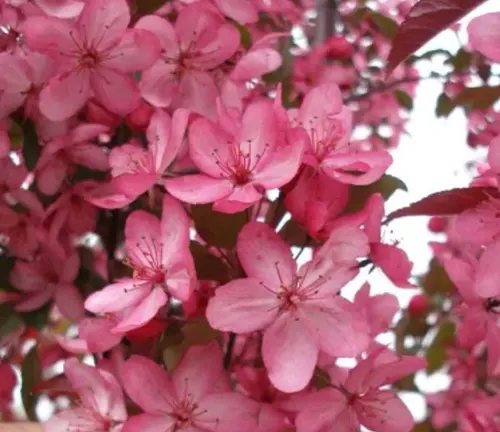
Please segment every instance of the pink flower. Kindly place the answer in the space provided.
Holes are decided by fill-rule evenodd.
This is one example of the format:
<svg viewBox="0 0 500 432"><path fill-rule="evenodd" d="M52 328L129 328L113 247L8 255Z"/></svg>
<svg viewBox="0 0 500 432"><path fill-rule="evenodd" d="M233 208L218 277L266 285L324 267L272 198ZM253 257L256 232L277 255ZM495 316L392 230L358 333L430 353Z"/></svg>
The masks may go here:
<svg viewBox="0 0 500 432"><path fill-rule="evenodd" d="M140 327L150 321L162 306L166 305L169 294L181 300L188 300L194 285L194 265L189 250L189 221L181 205L173 197L165 196L163 203L163 213L161 221L155 216L142 210L133 211L127 219L125 227L125 245L130 265L134 270L134 277L122 279L89 296L85 303L85 309L97 314L123 313L117 325L113 328L113 332L122 333Z"/></svg>
<svg viewBox="0 0 500 432"><path fill-rule="evenodd" d="M235 119L221 112L219 125L203 117L194 121L189 131L189 150L191 158L200 170L201 174L184 176L167 180L165 184L168 191L177 198L185 202L195 204L215 202L214 209L222 212L231 213L243 210L252 205L263 197L265 190L281 187L293 178L299 168L302 158L302 137L297 129L289 130L283 124L270 103L263 101L253 103L247 107L241 118L241 125L235 124ZM284 127L285 135L280 133Z"/></svg>
<svg viewBox="0 0 500 432"><path fill-rule="evenodd" d="M10 275L10 280L13 286L23 292L24 296L16 305L16 311L31 311L39 308L53 299L59 310L68 318L74 321L78 321L84 317L83 300L81 294L73 284L79 269L79 262L78 255L64 256L58 248L44 247L35 261L29 262L17 260Z"/></svg>
<svg viewBox="0 0 500 432"><path fill-rule="evenodd" d="M347 204L349 196L349 186L331 178L321 171L317 171L310 167L305 167L298 177L297 181L292 190L286 194L284 202L287 209L291 214L295 221L303 225L310 236L316 239L324 239L331 230L331 225L342 212Z"/></svg>
<svg viewBox="0 0 500 432"><path fill-rule="evenodd" d="M44 225L48 226L49 232L52 239L57 240L61 233L69 233L76 236L85 234L94 230L96 225L97 209L93 205L86 201L83 195L85 192L85 183L78 183L73 188L69 189L62 193L54 203L50 205L46 211L44 218Z"/></svg>
<svg viewBox="0 0 500 432"><path fill-rule="evenodd" d="M13 368L10 363L2 362L0 364L0 413L2 413L9 409L10 403L11 405L13 399L14 389L17 384L17 377Z"/></svg>
<svg viewBox="0 0 500 432"><path fill-rule="evenodd" d="M289 248L269 226L256 222L249 222L240 233L237 244L238 257L248 277L244 279L236 279L217 289L207 308L207 319L214 328L237 333L248 333L260 330L264 331L262 350L263 359L273 386L285 392L294 392L305 388L312 376L321 350L335 356L354 356L360 354L369 343L367 323L351 303L337 294L344 285L355 277L358 271L357 267L325 265L325 260L308 262L297 271Z"/></svg>
<svg viewBox="0 0 500 432"><path fill-rule="evenodd" d="M172 164L182 145L189 117L189 111L182 109L177 109L171 119L169 115L161 110L157 110L151 118L146 134L148 141L148 150L142 148L138 143L130 142L121 146L113 148L110 154L110 163L112 170L112 175L115 179L113 183L117 190L127 196L135 198L152 187L156 182L160 181L165 170Z"/></svg>
<svg viewBox="0 0 500 432"><path fill-rule="evenodd" d="M78 164L94 170L104 171L108 169L108 157L103 147L97 144L90 143L101 134L108 132L107 126L96 124L81 124L74 129L67 135L55 139L46 144L43 148L42 153L37 163L35 170L36 178L39 190L46 195L53 195L58 192L61 186L74 164Z"/></svg>
<svg viewBox="0 0 500 432"><path fill-rule="evenodd" d="M32 259L39 246L39 240L37 234L37 230L42 221L43 213L43 208L41 204L34 193L22 189L18 189L9 194L14 201L11 203L16 205L19 211L17 211L0 202L0 233L6 237L3 240L12 254L20 258L27 259Z"/></svg>
<svg viewBox="0 0 500 432"><path fill-rule="evenodd" d="M411 413L393 390L384 390L380 388L427 366L425 360L417 357L405 356L389 356L379 348L363 360L345 377L339 373L331 374L332 386L305 397L301 402L301 409L296 419L297 432L351 432L360 429L360 424L376 432L409 432L413 427L414 423Z"/></svg>
<svg viewBox="0 0 500 432"><path fill-rule="evenodd" d="M298 124L304 127L308 134L309 140L304 162L323 171L332 178L344 183L362 185L373 183L383 175L392 162L392 157L385 150L375 151L364 151L352 150L349 145L352 126L352 115L348 108L343 105L342 96L339 88L333 84L323 84L312 89L305 97L301 107L298 111L291 111L291 115L296 117Z"/></svg>
<svg viewBox="0 0 500 432"><path fill-rule="evenodd" d="M482 15L473 19L469 24L467 29L469 34L470 43L474 49L495 62L500 61L500 33L499 29L500 21L500 12L495 12Z"/></svg>
<svg viewBox="0 0 500 432"><path fill-rule="evenodd" d="M367 234L370 244L370 250L369 257L372 261L374 265L378 266L385 274L396 286L404 288L413 288L416 286L408 281L411 276L413 265L410 261L405 251L400 248L396 245L386 244L381 241L381 224L384 213L384 200L381 194L372 194L366 203L364 209L356 213L349 215L337 220L333 225L342 226L343 223L363 225L365 233Z"/></svg>
<svg viewBox="0 0 500 432"><path fill-rule="evenodd" d="M26 115L30 116L37 113L39 91L43 84L53 75L55 68L54 63L51 58L41 54L29 51L26 53L0 53L0 119L5 117L25 104L24 111Z"/></svg>
<svg viewBox="0 0 500 432"><path fill-rule="evenodd" d="M108 351L119 344L124 334L112 332L113 328L118 324L118 318L110 314L107 317L87 318L81 320L78 325L79 337L74 339L69 338L56 335L56 339L61 346L66 350L75 354L100 353Z"/></svg>
<svg viewBox="0 0 500 432"><path fill-rule="evenodd" d="M146 412L127 420L122 432L172 432L176 431L239 432L252 432L256 431L259 408L259 404L240 394L231 391L228 378L223 368L222 354L216 342L203 346L194 346L189 349L181 362L170 376L154 362L143 357L133 356L126 362L123 372L124 388L133 401Z"/></svg>
<svg viewBox="0 0 500 432"><path fill-rule="evenodd" d="M356 294L354 299L354 303L362 312L370 326L372 336L374 337L380 333L387 331L394 317L399 310L399 303L397 297L388 293L370 296L370 285L366 282Z"/></svg>
<svg viewBox="0 0 500 432"><path fill-rule="evenodd" d="M155 107L166 107L172 104L175 107L187 108L198 113L211 117L216 114L214 100L218 97L218 91L213 77L210 71L218 67L235 53L240 43L240 36L236 28L231 24L224 21L223 17L216 13L215 9L207 6L200 2L188 6L180 11L173 27L167 20L152 15L141 18L136 25L135 29L144 29L153 32L161 42L163 50L161 58L149 69L143 73L140 85L142 96Z"/></svg>
<svg viewBox="0 0 500 432"><path fill-rule="evenodd" d="M59 64L58 74L49 81L40 94L40 109L45 116L52 120L64 120L76 114L85 104L93 94L100 103L116 114L125 115L134 110L139 104L140 96L136 84L127 74L148 68L158 57L160 50L159 42L154 35L147 31L127 29L130 19L130 13L126 0L88 0L76 23L51 17L37 16L28 18L24 24L24 35L26 42L30 48L53 57Z"/></svg>
<svg viewBox="0 0 500 432"><path fill-rule="evenodd" d="M464 302L457 307L456 313L462 317L457 333L457 337L460 347L470 350L480 343L485 342L488 348L487 369L489 374L500 372L500 351L499 347L500 333L498 314L500 307L499 291L496 285L498 270L497 260L500 249L500 241L488 247L482 254L479 260L464 248L456 256L440 244L432 244L435 253L458 290Z"/></svg>
<svg viewBox="0 0 500 432"><path fill-rule="evenodd" d="M42 11L48 15L53 16L60 18L71 18L76 17L80 14L82 10L84 5L84 1L72 0L34 0L34 2Z"/></svg>
<svg viewBox="0 0 500 432"><path fill-rule="evenodd" d="M43 424L43 431L48 432L65 432L69 431L90 432L120 432L127 417L124 398L120 385L112 374L104 370L79 363L76 358L65 361L64 371L72 386L80 397L81 405L77 408L65 410L55 415L47 422Z"/></svg>

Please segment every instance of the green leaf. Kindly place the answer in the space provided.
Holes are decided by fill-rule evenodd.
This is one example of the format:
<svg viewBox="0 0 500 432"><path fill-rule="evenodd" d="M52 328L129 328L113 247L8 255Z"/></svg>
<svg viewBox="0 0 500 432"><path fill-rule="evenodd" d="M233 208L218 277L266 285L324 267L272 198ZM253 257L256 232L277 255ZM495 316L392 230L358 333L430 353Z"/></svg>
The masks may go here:
<svg viewBox="0 0 500 432"><path fill-rule="evenodd" d="M145 15L152 14L165 5L170 0L132 0L131 11L134 16L140 17Z"/></svg>
<svg viewBox="0 0 500 432"><path fill-rule="evenodd" d="M411 96L407 93L404 91L398 89L393 92L393 93L401 107L402 107L410 111L413 109L413 100Z"/></svg>
<svg viewBox="0 0 500 432"><path fill-rule="evenodd" d="M37 163L41 153L41 147L39 144L37 135L34 123L29 119L25 119L21 125L23 136L22 153L26 166L28 170L33 171Z"/></svg>
<svg viewBox="0 0 500 432"><path fill-rule="evenodd" d="M443 93L438 97L437 101L435 113L437 117L447 117L454 110L455 106L452 100L444 93Z"/></svg>
<svg viewBox="0 0 500 432"><path fill-rule="evenodd" d="M176 367L183 356L190 347L194 345L203 345L215 340L222 344L222 333L212 328L204 317L187 322L180 331L181 336L175 333L174 332L172 342L163 352L163 361L169 371L173 370Z"/></svg>
<svg viewBox="0 0 500 432"><path fill-rule="evenodd" d="M490 108L500 97L500 86L482 86L478 87L466 88L459 93L453 101L454 106L463 106L472 109L485 110Z"/></svg>
<svg viewBox="0 0 500 432"><path fill-rule="evenodd" d="M240 34L240 41L242 46L247 50L252 46L252 37L247 27L236 22L232 22L238 30Z"/></svg>
<svg viewBox="0 0 500 432"><path fill-rule="evenodd" d="M12 304L5 303L0 305L0 340L5 337L9 335L23 325L23 321L19 313L13 310Z"/></svg>
<svg viewBox="0 0 500 432"><path fill-rule="evenodd" d="M457 52L457 54L449 59L446 63L451 63L454 67L456 72L459 72L469 68L472 62L472 54L466 51L462 48Z"/></svg>
<svg viewBox="0 0 500 432"><path fill-rule="evenodd" d="M309 243L311 239L307 233L302 226L298 224L295 220L289 219L282 228L279 232L279 234L284 241L291 246L303 247Z"/></svg>
<svg viewBox="0 0 500 432"><path fill-rule="evenodd" d="M233 214L220 213L213 210L211 204L205 205L196 205L191 208L192 217L194 221L196 229L201 237L211 246L233 248L236 244L237 238L240 231L247 221L247 217L246 212L242 212Z"/></svg>
<svg viewBox="0 0 500 432"><path fill-rule="evenodd" d="M371 12L371 18L376 25L380 31L386 38L390 39L394 38L398 30L398 24L392 19L384 15L377 12Z"/></svg>
<svg viewBox="0 0 500 432"><path fill-rule="evenodd" d="M447 294L456 292L456 288L446 272L437 259L433 258L430 263L429 269L425 276L420 280L420 284L425 292L430 295L438 293Z"/></svg>
<svg viewBox="0 0 500 432"><path fill-rule="evenodd" d="M447 358L446 350L450 344L452 344L455 338L455 323L447 322L441 325L431 345L426 352L427 368L427 372L430 374L441 368L444 364Z"/></svg>
<svg viewBox="0 0 500 432"><path fill-rule="evenodd" d="M191 241L190 248L191 253L194 259L195 267L198 279L203 280L213 280L222 283L229 282L228 269L227 265L219 258L208 251L208 249L198 242L194 241Z"/></svg>
<svg viewBox="0 0 500 432"><path fill-rule="evenodd" d="M350 186L349 193L349 200L344 213L352 213L363 209L368 198L375 193L379 193L383 196L384 200L387 200L398 190L408 191L406 184L398 178L387 174L383 176L376 182L372 184L364 186Z"/></svg>
<svg viewBox="0 0 500 432"><path fill-rule="evenodd" d="M29 419L33 421L38 421L35 411L37 401L37 397L32 389L42 380L42 368L38 351L36 345L28 352L23 361L21 369L22 384L21 391L21 396L26 413Z"/></svg>
<svg viewBox="0 0 500 432"><path fill-rule="evenodd" d="M49 303L36 310L28 312L24 312L20 314L25 324L38 330L45 328L48 322L49 313L51 308L51 304Z"/></svg>

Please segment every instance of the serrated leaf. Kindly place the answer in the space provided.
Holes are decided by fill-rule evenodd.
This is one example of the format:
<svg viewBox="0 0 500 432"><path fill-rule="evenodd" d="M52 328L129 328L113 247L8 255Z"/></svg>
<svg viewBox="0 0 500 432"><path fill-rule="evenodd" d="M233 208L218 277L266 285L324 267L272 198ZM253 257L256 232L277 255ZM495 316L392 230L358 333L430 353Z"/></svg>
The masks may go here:
<svg viewBox="0 0 500 432"><path fill-rule="evenodd" d="M195 241L191 241L190 246L190 251L194 260L197 277L201 280L212 280L224 283L229 280L227 265L219 258L208 251L206 247Z"/></svg>
<svg viewBox="0 0 500 432"><path fill-rule="evenodd" d="M455 292L456 288L445 270L436 258L433 258L430 263L430 266L428 271L422 279L421 284L424 291L429 294L434 294L438 293L449 294Z"/></svg>
<svg viewBox="0 0 500 432"><path fill-rule="evenodd" d="M397 33L398 29L398 25L393 19L386 16L380 13L376 12L372 12L370 16L377 26L380 31L385 37L389 39L393 39Z"/></svg>
<svg viewBox="0 0 500 432"><path fill-rule="evenodd" d="M284 241L288 244L292 246L302 247L308 244L311 240L309 236L302 226L298 224L295 220L289 219L278 233Z"/></svg>
<svg viewBox="0 0 500 432"><path fill-rule="evenodd" d="M41 153L41 147L39 144L37 135L34 123L29 119L25 119L21 125L20 124L23 134L22 153L24 161L28 170L33 171L37 163Z"/></svg>
<svg viewBox="0 0 500 432"><path fill-rule="evenodd" d="M182 337L182 341L176 344L172 344L163 351L163 361L169 371L173 370L178 364L187 350L194 345L201 345L206 344L214 340L216 340L222 343L222 333L212 328L204 317L187 322L181 329Z"/></svg>
<svg viewBox="0 0 500 432"><path fill-rule="evenodd" d="M195 227L201 237L209 244L213 246L230 248L236 245L237 238L240 231L247 221L247 214L243 212L232 214L220 213L213 210L211 204L205 205L195 205L191 207L191 212Z"/></svg>
<svg viewBox="0 0 500 432"><path fill-rule="evenodd" d="M379 193L383 196L384 200L387 200L398 190L408 191L406 184L400 179L394 176L386 174L374 183L364 186L350 186L349 191L349 201L343 213L351 213L362 210L364 207L366 202L371 195L375 193Z"/></svg>
<svg viewBox="0 0 500 432"><path fill-rule="evenodd" d="M23 325L23 321L21 317L17 312L13 310L12 305L8 303L3 303L5 304L0 304L0 340L6 336L7 336L19 328Z"/></svg>
<svg viewBox="0 0 500 432"><path fill-rule="evenodd" d="M411 96L407 93L401 90L398 89L393 92L400 106L410 111L413 109L413 100Z"/></svg>
<svg viewBox="0 0 500 432"><path fill-rule="evenodd" d="M27 354L24 358L21 369L22 384L21 389L21 395L24 408L29 419L33 421L38 421L35 411L37 401L37 397L34 391L34 387L42 380L42 367L37 347L35 345Z"/></svg>
<svg viewBox="0 0 500 432"><path fill-rule="evenodd" d="M437 101L435 113L437 117L447 117L454 109L456 107L452 100L444 93L443 93L438 97Z"/></svg>
<svg viewBox="0 0 500 432"><path fill-rule="evenodd" d="M463 106L472 109L485 110L490 108L500 97L500 86L483 86L479 87L474 87L463 89L453 100L453 104L456 106Z"/></svg>
<svg viewBox="0 0 500 432"><path fill-rule="evenodd" d="M387 222L397 218L409 216L445 216L454 215L476 206L490 197L498 197L498 189L491 187L473 187L471 188L460 188L434 193L404 208L394 211L387 216L386 221Z"/></svg>
<svg viewBox="0 0 500 432"><path fill-rule="evenodd" d="M132 0L131 11L134 16L140 17L145 15L152 14L169 2L171 0Z"/></svg>
<svg viewBox="0 0 500 432"><path fill-rule="evenodd" d="M458 72L462 71L466 69L471 65L472 61L472 54L466 51L465 49L461 48L456 54L447 61L447 63L451 63L454 67L455 71Z"/></svg>
<svg viewBox="0 0 500 432"><path fill-rule="evenodd" d="M252 46L252 37L247 27L243 25L236 22L232 22L238 30L240 34L240 42L243 47L247 50Z"/></svg>
<svg viewBox="0 0 500 432"><path fill-rule="evenodd" d="M441 325L431 345L426 352L427 368L427 373L432 373L440 369L444 364L447 358L446 350L450 344L452 344L455 338L455 325L449 321Z"/></svg>
<svg viewBox="0 0 500 432"><path fill-rule="evenodd" d="M410 55L416 51L435 36L450 26L477 6L484 2L484 0L419 0L412 8L399 28L388 57L387 75L390 75L394 69Z"/></svg>

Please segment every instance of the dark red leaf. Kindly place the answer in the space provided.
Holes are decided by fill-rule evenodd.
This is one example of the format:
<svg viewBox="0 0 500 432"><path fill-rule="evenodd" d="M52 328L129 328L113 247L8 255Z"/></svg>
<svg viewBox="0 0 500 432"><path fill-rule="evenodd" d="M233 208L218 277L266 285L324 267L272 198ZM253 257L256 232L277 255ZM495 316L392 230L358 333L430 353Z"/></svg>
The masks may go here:
<svg viewBox="0 0 500 432"><path fill-rule="evenodd" d="M421 0L414 5L399 28L396 36L393 42L392 48L388 58L387 75L390 75L394 69L410 55L416 51L435 36L461 18L486 0Z"/></svg>
<svg viewBox="0 0 500 432"><path fill-rule="evenodd" d="M421 216L454 215L476 206L490 197L498 197L499 193L497 189L492 187L473 187L469 188L461 188L438 192L430 195L414 203L409 206L395 211L387 216L386 223L397 218L408 216Z"/></svg>

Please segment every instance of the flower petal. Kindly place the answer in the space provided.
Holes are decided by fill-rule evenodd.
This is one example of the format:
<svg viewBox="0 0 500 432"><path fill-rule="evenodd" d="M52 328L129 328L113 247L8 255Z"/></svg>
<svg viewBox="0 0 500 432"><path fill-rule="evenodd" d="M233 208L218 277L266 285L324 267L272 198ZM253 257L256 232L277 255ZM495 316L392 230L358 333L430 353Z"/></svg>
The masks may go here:
<svg viewBox="0 0 500 432"><path fill-rule="evenodd" d="M275 319L278 313L279 303L275 294L264 287L259 281L252 278L234 280L216 289L215 296L211 298L207 306L206 315L211 326L222 331L232 331L238 333L248 333L265 328Z"/></svg>
<svg viewBox="0 0 500 432"><path fill-rule="evenodd" d="M165 187L169 193L181 201L192 204L204 204L214 202L227 196L232 192L233 186L227 179L216 179L203 175L198 175L186 175L179 177L165 180Z"/></svg>
<svg viewBox="0 0 500 432"><path fill-rule="evenodd" d="M314 340L301 321L296 319L288 313L284 313L264 332L262 350L263 360L268 372L269 377L273 385L278 389L284 392L290 393L299 391L305 388L311 379L318 359L318 348Z"/></svg>
<svg viewBox="0 0 500 432"><path fill-rule="evenodd" d="M266 224L258 222L249 222L241 231L238 237L237 246L237 253L242 266L248 276L255 278L263 282L269 290L277 291L281 285L286 286L291 284L295 275L296 269L296 265L289 248L275 231Z"/></svg>
<svg viewBox="0 0 500 432"><path fill-rule="evenodd" d="M138 30L128 29L118 44L110 51L103 63L107 67L123 72L130 72L141 71L150 67L158 58L161 49L160 44L156 36L152 33L145 30Z"/></svg>
<svg viewBox="0 0 500 432"><path fill-rule="evenodd" d="M40 99L39 106L42 113L49 119L55 121L60 121L68 119L77 113L85 104L88 100L90 95L90 77L86 70L79 71L75 70L63 75L59 75L53 78L45 85L40 94Z"/></svg>
<svg viewBox="0 0 500 432"><path fill-rule="evenodd" d="M164 415L170 411L175 397L175 393L172 384L165 371L157 364L151 360L141 356L133 355L125 364L123 367L122 379L124 388L129 397L147 413L154 414L158 414L162 413Z"/></svg>

